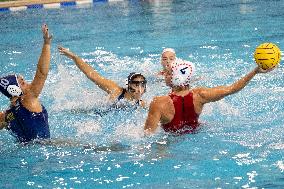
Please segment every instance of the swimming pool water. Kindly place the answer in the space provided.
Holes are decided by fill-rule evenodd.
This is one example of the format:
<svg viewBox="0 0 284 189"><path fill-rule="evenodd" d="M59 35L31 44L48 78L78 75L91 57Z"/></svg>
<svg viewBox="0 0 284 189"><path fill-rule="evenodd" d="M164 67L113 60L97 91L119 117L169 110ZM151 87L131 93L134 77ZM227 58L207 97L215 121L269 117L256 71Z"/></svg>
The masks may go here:
<svg viewBox="0 0 284 189"><path fill-rule="evenodd" d="M45 145L33 144L25 146L14 143L13 137L6 131L0 131L0 188L176 188L284 188L284 165L283 152L284 148L283 129L284 111L283 96L283 64L271 73L257 75L245 89L218 102L206 105L201 117L202 127L198 133L176 137L166 135L162 132L150 138L143 137L143 126L148 110L126 107L120 110L110 109L104 94L85 77L72 62L58 54L57 45L63 45L82 57L102 74L124 86L128 74L133 71L142 72L148 79L147 92L144 97L149 103L153 96L167 94L170 90L154 75L160 70L159 55L164 47L175 47L178 57L192 61L196 64L198 81L192 85L210 87L230 84L255 67L253 56L254 49L261 43L269 41L284 49L284 1L261 1L245 0L223 1L168 1L131 1L95 3L89 7L82 8L70 7L50 10L38 9L16 12L0 12L0 53L1 75L14 72L22 73L28 80L32 80L41 49L42 41L40 27L43 22L47 23L53 36L51 70L41 98L49 113L50 128L53 140L64 144ZM3 110L9 106L6 98L0 97L0 107Z"/></svg>

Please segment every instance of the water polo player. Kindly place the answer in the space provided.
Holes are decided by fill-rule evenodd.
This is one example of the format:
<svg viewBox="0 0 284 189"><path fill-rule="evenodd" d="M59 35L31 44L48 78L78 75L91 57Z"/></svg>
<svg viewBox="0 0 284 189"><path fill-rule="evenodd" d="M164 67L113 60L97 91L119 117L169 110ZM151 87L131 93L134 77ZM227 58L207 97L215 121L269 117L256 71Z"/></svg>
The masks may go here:
<svg viewBox="0 0 284 189"><path fill-rule="evenodd" d="M69 58L73 60L79 69L92 81L99 87L110 95L110 100L115 101L119 101L123 99L127 100L131 102L136 105L140 105L145 108L146 103L142 100L141 99L142 95L146 92L146 84L147 82L145 77L140 73L130 73L128 77L127 84L127 88L123 88L113 81L105 78L99 74L96 70L85 62L78 56L73 53L67 49L62 47L58 47L59 52Z"/></svg>
<svg viewBox="0 0 284 189"><path fill-rule="evenodd" d="M175 61L176 59L176 54L174 49L170 48L166 48L162 51L161 56L161 64L163 68L163 70L157 75L163 75L163 74L166 69L170 69L171 63Z"/></svg>
<svg viewBox="0 0 284 189"><path fill-rule="evenodd" d="M6 128L8 130L16 137L18 141L23 143L28 142L35 139L46 139L50 138L50 134L48 120L48 114L44 106L39 102L39 96L44 86L44 84L48 75L50 64L50 48L51 38L52 38L49 34L47 24L42 26L43 37L44 41L41 54L38 62L37 67L36 73L32 82L31 83L27 83L22 76L16 74L5 76L0 78L0 89L1 93L10 99L11 104L9 109L3 112L0 112L0 129Z"/></svg>
<svg viewBox="0 0 284 189"><path fill-rule="evenodd" d="M264 70L259 67L257 67L236 82L229 86L220 86L212 88L199 87L195 88L191 88L190 84L195 70L193 63L177 59L169 65L165 66L171 69L164 69L164 79L167 85L171 88L171 92L169 95L156 97L152 100L144 128L145 134L150 134L156 131L160 123L162 128L167 132L181 134L194 132L199 125L198 118L202 111L204 104L217 101L227 96L235 93L243 89L256 74L270 71L272 70Z"/></svg>

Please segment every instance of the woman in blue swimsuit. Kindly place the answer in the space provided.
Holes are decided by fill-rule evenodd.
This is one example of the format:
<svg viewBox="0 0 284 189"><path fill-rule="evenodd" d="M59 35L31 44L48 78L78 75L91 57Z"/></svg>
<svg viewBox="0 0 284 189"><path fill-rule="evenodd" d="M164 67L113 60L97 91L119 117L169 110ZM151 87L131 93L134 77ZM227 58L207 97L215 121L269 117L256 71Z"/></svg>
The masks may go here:
<svg viewBox="0 0 284 189"><path fill-rule="evenodd" d="M146 84L147 82L145 77L140 73L130 73L128 77L127 88L123 88L113 81L105 78L102 76L93 68L85 62L78 56L73 53L67 49L62 47L58 47L59 52L69 58L73 60L79 69L92 81L99 87L103 90L109 94L110 100L114 101L124 99L134 103L132 104L139 104L140 106L145 107L146 103L142 100L141 99L142 95L145 93L146 89Z"/></svg>
<svg viewBox="0 0 284 189"><path fill-rule="evenodd" d="M31 83L27 83L22 76L16 74L12 75L5 76L0 78L0 92L4 95L10 99L11 104L9 109L0 113L0 129L6 128L8 130L16 137L18 141L23 143L31 141L35 139L46 139L50 138L50 134L48 122L48 114L45 108L41 103L39 99L39 96L44 86L44 84L48 75L50 64L50 45L52 37L49 33L47 25L43 25L42 28L43 38L44 40L41 54L38 61L36 73L32 82Z"/></svg>

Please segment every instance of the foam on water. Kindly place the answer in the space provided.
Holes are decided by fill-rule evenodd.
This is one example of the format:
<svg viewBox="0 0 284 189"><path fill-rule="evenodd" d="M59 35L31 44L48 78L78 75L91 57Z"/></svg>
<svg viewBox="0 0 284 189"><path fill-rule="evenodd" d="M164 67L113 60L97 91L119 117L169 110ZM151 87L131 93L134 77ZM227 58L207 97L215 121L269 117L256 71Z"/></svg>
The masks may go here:
<svg viewBox="0 0 284 189"><path fill-rule="evenodd" d="M139 108L134 111L125 100L119 103L126 108L118 109L113 109L112 105L114 102L110 101L107 93L103 91L85 76L76 66L73 62L55 53L54 59L56 63L56 71L51 71L48 83L45 90L45 96L50 96L52 99L52 104L50 108L52 114L57 114L62 118L53 120L53 124L61 124L55 128L64 128L68 130L72 130L74 137L78 140L83 141L87 140L97 144L110 144L114 141L123 141L129 143L137 142L143 138L143 128L145 119L147 114L145 109ZM131 72L128 67L132 66L134 71L141 72L147 76L157 72L155 67L148 66L156 60L152 58L145 58L139 59L127 57L118 58L114 53L101 49L88 53L82 53L81 58L96 69L101 74L105 77L114 81L122 87L126 87L126 76ZM157 88L155 81L150 78L147 85L147 90L152 90L152 88ZM149 103L154 93L147 93L142 97ZM61 136L56 133L56 138Z"/></svg>

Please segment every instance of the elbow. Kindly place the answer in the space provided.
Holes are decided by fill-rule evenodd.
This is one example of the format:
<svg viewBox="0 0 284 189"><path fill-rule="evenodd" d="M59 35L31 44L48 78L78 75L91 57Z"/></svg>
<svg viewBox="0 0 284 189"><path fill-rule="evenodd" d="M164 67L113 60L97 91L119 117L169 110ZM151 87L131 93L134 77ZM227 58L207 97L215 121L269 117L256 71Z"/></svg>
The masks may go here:
<svg viewBox="0 0 284 189"><path fill-rule="evenodd" d="M42 68L38 67L38 72L39 74L38 75L42 78L46 79L48 75L49 69L50 68Z"/></svg>
<svg viewBox="0 0 284 189"><path fill-rule="evenodd" d="M241 87L236 85L232 85L230 88L228 93L231 94L237 93L238 92L245 87Z"/></svg>
<svg viewBox="0 0 284 189"><path fill-rule="evenodd" d="M0 125L0 130L4 129L5 128L6 128L7 123L5 122L1 122Z"/></svg>
<svg viewBox="0 0 284 189"><path fill-rule="evenodd" d="M4 129L5 128L7 123L5 121L5 113L4 112L0 112L0 130Z"/></svg>
<svg viewBox="0 0 284 189"><path fill-rule="evenodd" d="M152 126L145 125L144 128L144 135L146 136L150 136L154 134L155 133L157 128L155 127L150 127Z"/></svg>

